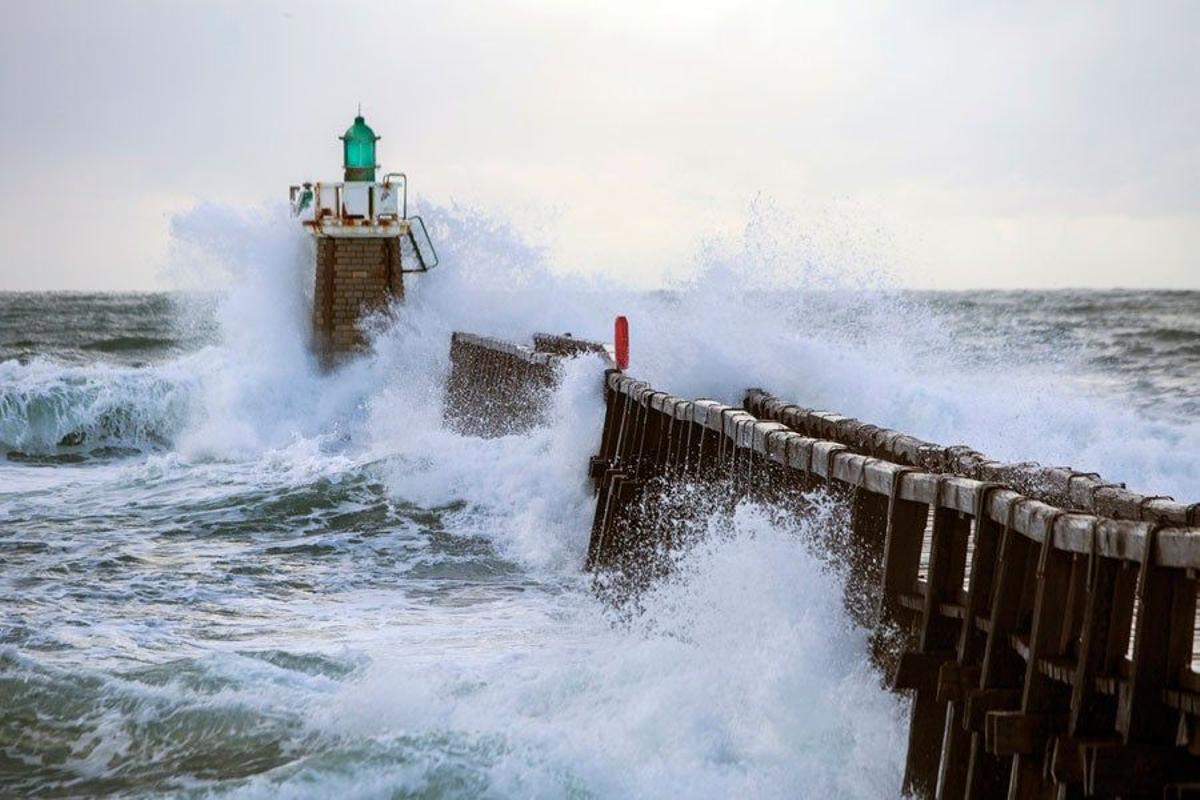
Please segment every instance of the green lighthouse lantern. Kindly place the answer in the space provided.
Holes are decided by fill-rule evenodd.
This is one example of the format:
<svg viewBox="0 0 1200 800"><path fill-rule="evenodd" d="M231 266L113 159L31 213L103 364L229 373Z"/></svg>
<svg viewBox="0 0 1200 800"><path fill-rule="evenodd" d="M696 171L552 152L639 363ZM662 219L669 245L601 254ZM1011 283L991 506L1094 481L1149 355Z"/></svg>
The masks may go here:
<svg viewBox="0 0 1200 800"><path fill-rule="evenodd" d="M354 120L353 124L342 137L344 153L344 181L349 182L374 182L376 166L376 142L379 138L365 122L360 113Z"/></svg>

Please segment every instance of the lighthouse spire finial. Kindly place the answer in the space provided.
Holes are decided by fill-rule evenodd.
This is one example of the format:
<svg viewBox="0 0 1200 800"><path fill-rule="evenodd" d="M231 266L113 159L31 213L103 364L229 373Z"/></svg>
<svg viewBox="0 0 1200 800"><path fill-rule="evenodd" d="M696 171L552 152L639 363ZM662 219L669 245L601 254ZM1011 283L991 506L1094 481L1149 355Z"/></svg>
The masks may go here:
<svg viewBox="0 0 1200 800"><path fill-rule="evenodd" d="M357 116L361 117L362 116L361 109L361 101L358 102L358 107Z"/></svg>

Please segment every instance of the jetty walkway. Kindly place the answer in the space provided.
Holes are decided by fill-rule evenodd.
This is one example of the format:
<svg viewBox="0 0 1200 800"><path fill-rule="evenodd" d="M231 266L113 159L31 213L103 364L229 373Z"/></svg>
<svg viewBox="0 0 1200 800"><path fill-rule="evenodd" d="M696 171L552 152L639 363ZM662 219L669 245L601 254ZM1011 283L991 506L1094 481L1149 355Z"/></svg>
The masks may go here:
<svg viewBox="0 0 1200 800"><path fill-rule="evenodd" d="M801 518L819 498L832 497L846 507L847 529L825 547L824 557L847 574L846 604L857 620L874 632L872 656L893 690L912 694L904 790L916 796L944 798L1200 797L1200 671L1196 653L1197 571L1200 567L1200 503L1183 504L1166 497L1138 495L1097 475L1068 468L998 462L967 447L946 447L844 416L802 408L756 388L747 390L742 408L674 396L616 370L611 362L597 380L607 402L602 437L589 469L597 501L586 566L600 574L620 576L629 592L670 568L670 553L686 540L688 505L699 515L749 498ZM448 423L474 435L501 435L544 423L563 359L585 352L605 354L603 344L540 334L531 348L467 334L454 334L446 406Z"/></svg>

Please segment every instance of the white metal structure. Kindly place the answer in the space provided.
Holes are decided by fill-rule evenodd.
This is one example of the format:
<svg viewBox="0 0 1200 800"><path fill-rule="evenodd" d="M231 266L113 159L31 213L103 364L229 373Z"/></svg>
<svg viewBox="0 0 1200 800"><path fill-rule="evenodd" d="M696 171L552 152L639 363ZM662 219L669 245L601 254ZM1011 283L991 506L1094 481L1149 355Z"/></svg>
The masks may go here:
<svg viewBox="0 0 1200 800"><path fill-rule="evenodd" d="M402 174L394 175L388 174L382 182L307 183L290 188L292 214L301 220L306 229L315 235L337 237L398 237L409 233L410 226L406 216L406 181ZM392 177L399 177L399 181L393 182Z"/></svg>

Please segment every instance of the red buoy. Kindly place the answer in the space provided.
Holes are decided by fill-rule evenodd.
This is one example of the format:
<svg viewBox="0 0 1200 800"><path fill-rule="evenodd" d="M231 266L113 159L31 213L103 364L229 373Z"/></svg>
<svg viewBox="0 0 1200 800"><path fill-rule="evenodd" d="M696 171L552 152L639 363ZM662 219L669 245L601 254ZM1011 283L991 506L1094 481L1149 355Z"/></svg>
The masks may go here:
<svg viewBox="0 0 1200 800"><path fill-rule="evenodd" d="M614 338L616 362L618 369L623 370L627 369L629 362L629 328L627 319L624 315L616 317L615 322Z"/></svg>

